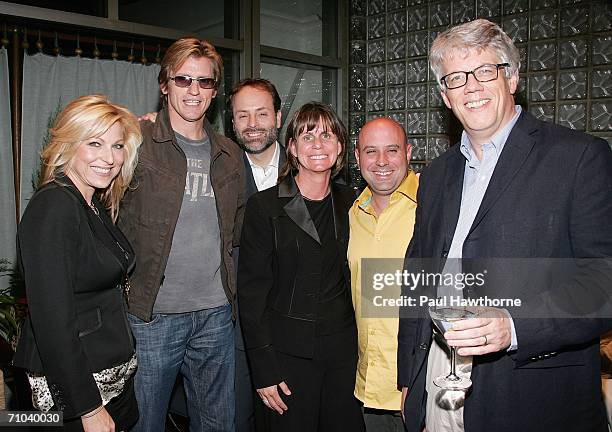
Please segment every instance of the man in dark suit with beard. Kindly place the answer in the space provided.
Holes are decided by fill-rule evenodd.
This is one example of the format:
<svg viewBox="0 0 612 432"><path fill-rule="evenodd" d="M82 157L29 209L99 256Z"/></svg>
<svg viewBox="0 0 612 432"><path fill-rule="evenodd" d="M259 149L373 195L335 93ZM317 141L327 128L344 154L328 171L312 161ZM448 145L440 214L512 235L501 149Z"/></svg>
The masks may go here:
<svg viewBox="0 0 612 432"><path fill-rule="evenodd" d="M229 99L233 117L233 125L238 144L244 151L244 158L246 173L246 186L247 198L254 193L268 188L276 184L279 170L286 160L285 149L278 143L278 130L281 126L281 100L275 87L270 81L260 78L248 78L241 81L234 87L229 95Z"/></svg>
<svg viewBox="0 0 612 432"><path fill-rule="evenodd" d="M518 85L519 53L510 38L495 24L485 20L476 20L450 29L438 35L431 48L430 63L440 87L442 99L464 126L461 141L433 162L421 175L414 233L406 258L406 270L419 258L448 259L471 259L475 258L566 259L600 258L609 266L612 249L612 156L608 143L600 139L549 123L541 122L515 104L513 95ZM599 335L611 326L610 314L591 319L569 319L558 316L535 316L526 319L501 309L490 309L485 316L455 322L443 336L461 357L472 356L471 390L465 394L465 402L451 408L440 403L441 390L431 382L436 375L448 373L449 363L447 354L432 335L432 324L425 306L399 321L398 382L403 389L405 426L411 432L457 431L480 432L505 431L607 431L599 377ZM576 282L565 291L581 294L589 287ZM507 277L504 281L513 291L517 281ZM553 288L553 300L560 293ZM511 298L516 292L505 292ZM531 286L534 292L542 287Z"/></svg>
<svg viewBox="0 0 612 432"><path fill-rule="evenodd" d="M281 126L281 100L275 87L269 80L258 78L247 78L237 83L228 96L233 117L233 125L237 143L244 151L246 199L257 192L276 185L279 171L286 161L285 149L278 141L278 130ZM251 432L262 429L263 416L258 415L266 408L253 406L261 403L259 398L254 396L255 390L252 383L242 335L242 331L239 320L236 326L236 375L235 379L236 401L236 432ZM236 261L238 253L234 253Z"/></svg>

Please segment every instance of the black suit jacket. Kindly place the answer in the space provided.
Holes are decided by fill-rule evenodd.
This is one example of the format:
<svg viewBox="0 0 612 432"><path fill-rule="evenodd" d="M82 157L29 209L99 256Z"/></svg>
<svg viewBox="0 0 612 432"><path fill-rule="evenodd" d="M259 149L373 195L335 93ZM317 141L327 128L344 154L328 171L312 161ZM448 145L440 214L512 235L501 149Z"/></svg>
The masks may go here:
<svg viewBox="0 0 612 432"><path fill-rule="evenodd" d="M463 246L463 258L497 257L520 258L611 257L612 252L612 155L606 141L555 125L539 121L527 113L522 113L507 140L472 226ZM472 375L473 386L465 401L465 431L606 431L600 392L599 365L599 336L610 324L610 320L515 319L518 347L515 353L504 352L475 357ZM456 144L426 169L420 178L414 234L407 255L406 266L415 258L445 258L450 247L459 214L462 193L465 159ZM408 389L405 410L407 431L420 432L425 418L427 356L431 341L432 325L425 310L421 310L421 319L400 319L397 382Z"/></svg>
<svg viewBox="0 0 612 432"><path fill-rule="evenodd" d="M245 153L243 153L243 159L245 166L245 198L247 199L258 192L257 186L254 178L250 164ZM236 323L235 342L237 350L238 349L244 352L245 348L242 326L239 315L238 313ZM279 151L278 172L280 173L286 161L286 152L284 147L279 144L280 148ZM236 269L238 266L240 247L235 247L233 253L236 264ZM239 308L239 301L238 303L237 302Z"/></svg>
<svg viewBox="0 0 612 432"><path fill-rule="evenodd" d="M28 205L18 228L19 259L25 282L29 311L13 361L14 365L46 376L57 409L63 410L65 418L76 417L89 412L101 404L100 395L92 373L124 363L134 354L134 343L125 312L123 295L118 286L132 264L134 255L128 241L113 225L107 214L102 209L99 215L111 231L106 228L91 210L82 196L66 176L61 179L65 186L54 182L45 186L35 194ZM129 263L120 257L117 242L130 256ZM104 207L93 197L99 209Z"/></svg>
<svg viewBox="0 0 612 432"><path fill-rule="evenodd" d="M262 388L283 382L275 352L279 351L303 358L312 358L315 340L315 324L317 316L318 292L321 285L321 245L317 231L293 177L289 176L277 186L253 195L248 201L242 233L238 271L238 293L242 326L255 387ZM350 274L346 257L349 231L348 224L348 211L355 198L354 191L346 186L332 183L331 192L334 214L334 225L340 256L344 258L344 276L350 288Z"/></svg>

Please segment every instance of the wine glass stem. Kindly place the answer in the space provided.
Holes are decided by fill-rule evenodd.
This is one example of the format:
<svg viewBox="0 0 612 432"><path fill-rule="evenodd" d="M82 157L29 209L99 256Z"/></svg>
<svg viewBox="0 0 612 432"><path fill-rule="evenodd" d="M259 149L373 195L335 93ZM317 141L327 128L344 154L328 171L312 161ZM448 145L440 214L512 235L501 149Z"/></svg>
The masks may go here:
<svg viewBox="0 0 612 432"><path fill-rule="evenodd" d="M458 379L458 377L456 374L456 348L454 347L450 347L451 351L451 371L448 377L449 378L454 379Z"/></svg>

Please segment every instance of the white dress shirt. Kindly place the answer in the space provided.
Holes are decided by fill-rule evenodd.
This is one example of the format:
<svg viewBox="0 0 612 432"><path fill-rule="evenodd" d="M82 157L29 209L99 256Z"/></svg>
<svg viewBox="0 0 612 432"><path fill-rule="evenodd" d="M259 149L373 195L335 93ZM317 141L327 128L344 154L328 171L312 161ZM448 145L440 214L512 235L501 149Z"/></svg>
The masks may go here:
<svg viewBox="0 0 612 432"><path fill-rule="evenodd" d="M275 147L275 151L271 159L267 165L263 167L253 162L249 154L246 153L258 191L264 190L276 185L278 177L280 150L280 146L277 140L274 144Z"/></svg>

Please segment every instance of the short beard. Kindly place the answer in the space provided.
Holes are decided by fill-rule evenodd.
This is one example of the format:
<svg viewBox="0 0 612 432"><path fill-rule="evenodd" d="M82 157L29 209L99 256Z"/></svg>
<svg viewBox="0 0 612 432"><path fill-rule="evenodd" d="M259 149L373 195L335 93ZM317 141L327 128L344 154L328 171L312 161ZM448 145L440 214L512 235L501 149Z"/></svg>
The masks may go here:
<svg viewBox="0 0 612 432"><path fill-rule="evenodd" d="M260 149L255 149L247 147L247 140L243 139L243 135L236 132L236 137L238 144L246 153L253 154L260 154L267 150L270 146L276 142L278 137L278 130L275 126L267 130L267 139L264 144Z"/></svg>

